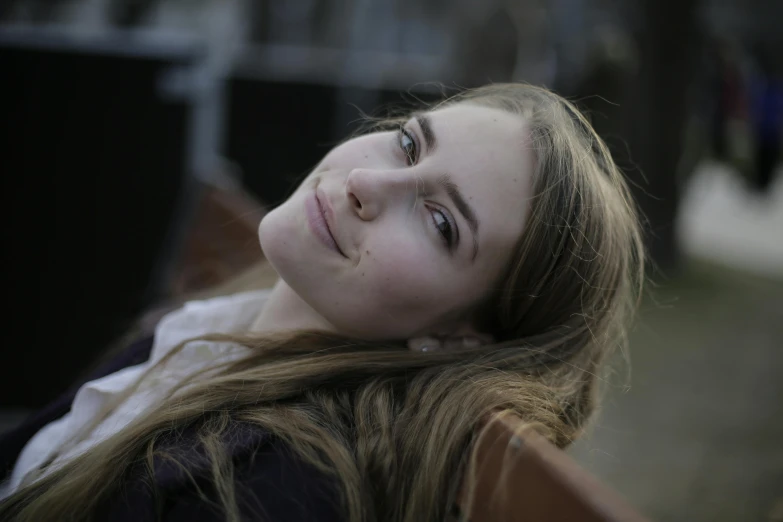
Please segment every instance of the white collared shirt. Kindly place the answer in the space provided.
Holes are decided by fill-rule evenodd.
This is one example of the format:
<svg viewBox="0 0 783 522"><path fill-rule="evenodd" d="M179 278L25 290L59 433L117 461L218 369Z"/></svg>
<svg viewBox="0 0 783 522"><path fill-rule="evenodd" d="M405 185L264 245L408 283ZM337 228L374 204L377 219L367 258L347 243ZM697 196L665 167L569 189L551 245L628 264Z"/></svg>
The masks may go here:
<svg viewBox="0 0 783 522"><path fill-rule="evenodd" d="M183 341L199 336L214 333L248 333L269 295L270 290L260 290L187 303L181 308L168 314L158 323L149 360L142 364L125 368L109 375L86 383L77 391L70 412L45 426L30 439L18 457L9 481L0 488L0 499L12 494L28 475L50 461L42 476L107 439L162 401L182 380L196 372L236 359L247 353L248 349L235 343L202 341L189 342L167 362L151 371L134 391L89 433L79 434L80 430L96 420L107 404L135 384L147 370Z"/></svg>

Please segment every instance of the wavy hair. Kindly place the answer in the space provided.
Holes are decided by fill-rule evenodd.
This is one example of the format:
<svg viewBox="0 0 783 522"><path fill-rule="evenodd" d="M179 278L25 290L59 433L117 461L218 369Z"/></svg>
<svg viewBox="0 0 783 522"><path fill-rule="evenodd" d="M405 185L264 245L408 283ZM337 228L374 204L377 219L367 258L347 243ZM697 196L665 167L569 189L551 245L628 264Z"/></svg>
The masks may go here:
<svg viewBox="0 0 783 522"><path fill-rule="evenodd" d="M520 146L533 146L535 161L530 218L495 291L481 311L481 327L498 341L490 346L420 354L394 344L383 344L306 331L284 336L212 335L204 339L235 342L250 348L250 355L218 369L96 447L15 493L0 506L0 519L17 521L90 520L103 501L119 491L129 468L145 461L154 488L153 459L166 456L161 441L187 427L194 428L211 464L209 476L227 521L241 520L231 460L224 446L225 436L236 423L256 424L286 442L300 457L332 477L340 493L345 517L350 522L446 520L465 476L471 477L470 449L481 434L482 420L493 411L511 411L562 449L580 435L597 406L598 390L609 352L625 346L626 334L641 293L644 277L644 256L638 215L626 183L604 143L575 105L546 89L523 84L496 84L460 93L437 104L433 108L466 103L501 109L526 119L530 136L520 136Z"/></svg>

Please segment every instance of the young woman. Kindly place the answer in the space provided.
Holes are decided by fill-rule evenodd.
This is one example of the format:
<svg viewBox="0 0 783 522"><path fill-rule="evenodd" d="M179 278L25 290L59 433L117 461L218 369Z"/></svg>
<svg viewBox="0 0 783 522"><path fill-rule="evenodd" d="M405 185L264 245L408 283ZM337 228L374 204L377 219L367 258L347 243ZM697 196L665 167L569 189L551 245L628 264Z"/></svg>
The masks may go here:
<svg viewBox="0 0 783 522"><path fill-rule="evenodd" d="M1 520L294 520L401 521L444 520L451 511L471 446L487 413L510 409L562 448L578 437L596 406L596 390L608 352L621 344L643 280L643 257L638 219L625 182L602 141L573 105L545 89L519 84L499 84L468 91L407 118L382 122L373 132L346 141L329 152L287 201L264 217L258 231L264 254L281 278L272 289L191 303L164 318L136 366L117 363L77 392L67 414L41 428L15 457L0 512Z"/></svg>

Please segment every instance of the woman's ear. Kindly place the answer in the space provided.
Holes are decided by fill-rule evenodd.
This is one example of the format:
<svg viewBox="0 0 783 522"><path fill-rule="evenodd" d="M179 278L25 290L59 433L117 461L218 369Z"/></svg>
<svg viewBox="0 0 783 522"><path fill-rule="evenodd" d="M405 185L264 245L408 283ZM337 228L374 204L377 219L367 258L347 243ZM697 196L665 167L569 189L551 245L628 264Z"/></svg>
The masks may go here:
<svg viewBox="0 0 783 522"><path fill-rule="evenodd" d="M448 335L442 338L445 349L475 348L486 345L495 343L494 336L481 332L471 324L464 324Z"/></svg>
<svg viewBox="0 0 783 522"><path fill-rule="evenodd" d="M443 350L452 350L470 348L476 348L488 344L492 344L494 340L493 336L486 334L481 334L474 330L464 330L454 334L442 336L422 336L410 339L407 344L409 349L414 351L431 352Z"/></svg>
<svg viewBox="0 0 783 522"><path fill-rule="evenodd" d="M444 339L443 348L447 350L452 350L468 348L477 348L486 344L491 344L492 342L491 338L487 336L471 335L464 336L451 336Z"/></svg>
<svg viewBox="0 0 783 522"><path fill-rule="evenodd" d="M424 352L433 352L442 349L442 344L441 340L435 337L427 336L420 336L408 340L407 345L410 350Z"/></svg>

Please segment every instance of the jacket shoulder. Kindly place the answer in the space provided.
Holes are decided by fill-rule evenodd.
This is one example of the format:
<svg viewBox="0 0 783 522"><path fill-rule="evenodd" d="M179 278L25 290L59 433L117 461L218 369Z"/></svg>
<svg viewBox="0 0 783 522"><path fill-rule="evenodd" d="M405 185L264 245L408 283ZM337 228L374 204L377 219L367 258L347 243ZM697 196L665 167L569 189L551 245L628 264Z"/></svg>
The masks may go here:
<svg viewBox="0 0 783 522"><path fill-rule="evenodd" d="M242 521L266 521L337 522L343 520L336 480L303 460L283 441L267 434L259 427L243 426L231 435L231 441L225 445L233 464L233 491ZM219 492L212 480L208 464L204 456L196 451L197 446L187 436L178 438L178 446L172 453L180 458L155 462L155 487L149 487L149 480L140 475L124 487L122 496L112 500L100 519L123 521L208 522L226 521L227 517L223 510Z"/></svg>

